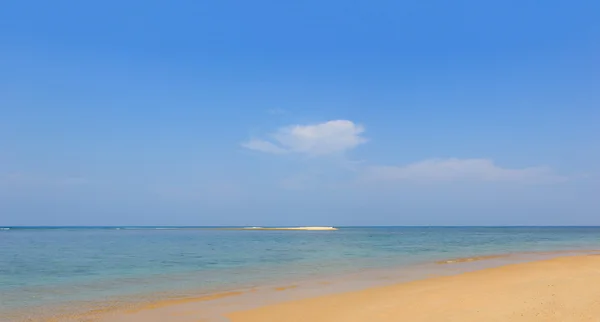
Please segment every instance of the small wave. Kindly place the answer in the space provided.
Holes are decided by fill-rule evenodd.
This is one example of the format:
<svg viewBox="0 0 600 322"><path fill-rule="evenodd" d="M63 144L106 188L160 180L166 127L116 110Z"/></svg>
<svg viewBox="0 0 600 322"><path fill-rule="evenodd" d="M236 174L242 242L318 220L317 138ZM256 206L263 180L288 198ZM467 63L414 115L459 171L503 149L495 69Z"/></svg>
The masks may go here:
<svg viewBox="0 0 600 322"><path fill-rule="evenodd" d="M10 230L10 228L6 228L0 227L0 230L4 230L5 231Z"/></svg>

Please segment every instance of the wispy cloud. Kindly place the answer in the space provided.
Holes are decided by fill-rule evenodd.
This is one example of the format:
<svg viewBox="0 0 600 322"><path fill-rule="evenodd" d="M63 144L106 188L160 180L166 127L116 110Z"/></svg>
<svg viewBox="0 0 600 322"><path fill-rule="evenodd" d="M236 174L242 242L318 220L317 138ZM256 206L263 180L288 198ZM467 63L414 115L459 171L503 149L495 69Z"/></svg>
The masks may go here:
<svg viewBox="0 0 600 322"><path fill-rule="evenodd" d="M285 110L281 108L273 108L268 110L267 109L267 113L273 115L281 115L286 114L286 110Z"/></svg>
<svg viewBox="0 0 600 322"><path fill-rule="evenodd" d="M561 182L573 178L557 174L552 168L545 166L515 167L506 167L498 165L491 159L481 158L433 158L402 165L367 165L369 161L359 162L353 162L346 159L344 153L368 141L362 136L365 131L364 127L349 120L334 120L322 123L305 125L294 125L283 127L267 135L267 139L255 138L242 143L245 148L269 154L300 154L312 156L337 155L343 158L334 158L336 169L329 169L333 171L346 170L345 176L355 176L362 179L358 181L386 182L433 183L456 182L504 182L528 184L537 184ZM293 188L319 185L327 175L316 176L291 176L283 182L283 186ZM321 168L327 166L321 163Z"/></svg>
<svg viewBox="0 0 600 322"><path fill-rule="evenodd" d="M283 154L289 152L289 151L268 141L263 140L259 139L252 139L248 141L241 144L243 147L248 149L255 150L260 152L276 154Z"/></svg>
<svg viewBox="0 0 600 322"><path fill-rule="evenodd" d="M448 159L430 159L400 166L370 166L365 169L365 177L370 180L385 181L430 182L474 181L489 182L506 182L529 183L550 183L563 181L568 178L556 174L551 168L542 166L519 168L506 168L496 165L492 160L486 159L466 159L450 158Z"/></svg>
<svg viewBox="0 0 600 322"><path fill-rule="evenodd" d="M242 190L240 184L233 182L224 181L220 182L202 183L156 184L149 186L149 193L150 192L158 197L171 200L179 200L200 201L229 199L229 198L242 196Z"/></svg>
<svg viewBox="0 0 600 322"><path fill-rule="evenodd" d="M86 178L78 176L70 176L58 177L18 172L12 172L10 173L0 174L0 184L16 187L35 186L62 187L82 185L89 183Z"/></svg>
<svg viewBox="0 0 600 322"><path fill-rule="evenodd" d="M309 125L294 125L281 128L268 136L269 139L260 139L254 138L242 143L243 147L261 152L277 154L290 153L304 154L313 156L341 154L367 141L362 135L364 131L364 127L348 120L333 120L327 122Z"/></svg>

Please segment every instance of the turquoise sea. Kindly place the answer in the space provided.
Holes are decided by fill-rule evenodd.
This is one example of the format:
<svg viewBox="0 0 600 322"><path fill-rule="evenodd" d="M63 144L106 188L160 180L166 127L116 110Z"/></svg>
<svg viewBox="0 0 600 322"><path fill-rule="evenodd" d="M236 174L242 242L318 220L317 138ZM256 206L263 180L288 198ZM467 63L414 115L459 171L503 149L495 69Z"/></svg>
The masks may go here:
<svg viewBox="0 0 600 322"><path fill-rule="evenodd" d="M344 274L374 269L386 269L436 261L445 259L517 252L600 249L600 227L341 227L336 231L252 231L212 229L208 227L5 227L0 230L0 316L16 316L14 312L34 312L40 308L67 306L73 303L90 303L122 300L128 298L146 299L193 295L260 285L268 281L294 281L313 277Z"/></svg>

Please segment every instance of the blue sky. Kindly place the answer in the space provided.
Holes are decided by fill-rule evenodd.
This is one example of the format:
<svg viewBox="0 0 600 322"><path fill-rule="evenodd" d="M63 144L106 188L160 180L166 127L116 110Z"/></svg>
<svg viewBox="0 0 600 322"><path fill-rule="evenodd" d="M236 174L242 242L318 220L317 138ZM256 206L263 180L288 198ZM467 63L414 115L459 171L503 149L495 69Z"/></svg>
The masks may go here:
<svg viewBox="0 0 600 322"><path fill-rule="evenodd" d="M600 225L600 4L596 1L474 1L214 1L7 1L0 3L0 225Z"/></svg>

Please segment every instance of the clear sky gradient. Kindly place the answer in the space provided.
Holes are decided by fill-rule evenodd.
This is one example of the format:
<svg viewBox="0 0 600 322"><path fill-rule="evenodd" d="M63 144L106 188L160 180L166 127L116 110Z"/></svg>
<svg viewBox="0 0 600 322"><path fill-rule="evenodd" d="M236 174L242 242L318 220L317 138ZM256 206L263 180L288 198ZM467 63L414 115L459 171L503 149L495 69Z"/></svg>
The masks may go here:
<svg viewBox="0 0 600 322"><path fill-rule="evenodd" d="M600 2L593 0L322 1L143 1L7 0L0 2L0 225L600 225Z"/></svg>

